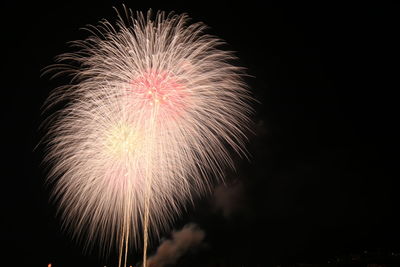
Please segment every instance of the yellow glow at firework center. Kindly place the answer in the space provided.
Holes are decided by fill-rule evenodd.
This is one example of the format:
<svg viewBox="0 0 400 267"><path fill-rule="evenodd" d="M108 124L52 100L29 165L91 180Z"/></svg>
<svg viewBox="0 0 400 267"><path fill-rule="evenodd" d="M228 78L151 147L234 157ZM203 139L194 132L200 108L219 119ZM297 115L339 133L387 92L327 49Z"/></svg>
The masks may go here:
<svg viewBox="0 0 400 267"><path fill-rule="evenodd" d="M122 156L130 154L137 150L140 142L141 141L138 133L134 129L133 127L125 123L122 123L112 128L108 135L106 140L106 144L107 150L118 156Z"/></svg>

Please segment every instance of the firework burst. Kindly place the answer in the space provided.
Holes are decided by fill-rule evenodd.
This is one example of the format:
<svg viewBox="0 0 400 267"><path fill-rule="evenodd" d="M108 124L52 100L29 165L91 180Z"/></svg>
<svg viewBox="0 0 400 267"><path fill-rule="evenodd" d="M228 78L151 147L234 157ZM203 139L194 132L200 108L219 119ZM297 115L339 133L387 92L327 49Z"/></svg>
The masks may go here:
<svg viewBox="0 0 400 267"><path fill-rule="evenodd" d="M58 63L48 68L58 74L72 75L71 83L55 90L47 100L48 108L59 102L68 104L51 117L46 137L47 151L45 160L51 164L48 180L54 181L54 196L59 206L64 225L78 239L84 236L87 243L101 243L106 251L115 243L126 255L130 242L138 247L140 242L144 242L144 261L149 236L157 238L162 231L167 229L186 203L192 199L194 194L202 194L210 190L214 178L223 179L224 168L233 166L230 150L244 155L244 143L251 110L248 104L249 94L242 80L242 69L229 63L234 57L231 52L219 50L222 40L204 33L205 25L201 23L188 24L188 16L161 13L136 13L124 8L125 15L118 14L118 20L115 27L104 19L98 26L87 27L92 34L87 40L71 42L77 51L58 56ZM138 229L143 229L143 238Z"/></svg>

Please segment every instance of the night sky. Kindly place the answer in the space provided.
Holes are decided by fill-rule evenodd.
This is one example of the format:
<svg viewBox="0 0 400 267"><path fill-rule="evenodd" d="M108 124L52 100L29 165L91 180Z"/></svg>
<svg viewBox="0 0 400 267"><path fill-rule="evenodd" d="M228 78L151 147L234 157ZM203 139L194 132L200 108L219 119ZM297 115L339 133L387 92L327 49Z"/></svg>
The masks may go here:
<svg viewBox="0 0 400 267"><path fill-rule="evenodd" d="M336 255L374 249L400 251L398 160L396 145L398 141L397 127L398 47L395 42L398 31L396 6L355 5L351 6L342 4L293 6L256 5L244 0L238 6L229 1L191 4L165 4L148 1L124 1L131 9L145 11L149 8L189 14L193 22L201 21L210 26L208 32L227 41L226 49L236 51L240 65L247 68L246 80L259 103L254 103L254 135L250 136L248 147L250 160L237 160L237 171L228 173L227 186L218 188L213 195L197 200L172 227L178 230L188 223L195 223L205 234L205 240L179 259L175 266L272 266L284 263L307 262L325 262ZM113 21L116 15L111 6L121 7L121 2L53 1L48 4L27 4L17 1L2 6L2 64L1 133L2 137L1 206L1 266L46 266L51 261L54 267L101 266L116 266L116 258L100 259L96 252L84 254L80 245L73 242L61 229L55 206L49 202L49 190L44 184L46 170L41 161L44 155L42 147L33 150L43 134L38 128L45 117L41 115L41 106L51 90L68 81L64 78L49 81L49 77L40 77L41 70L52 63L55 56L70 50L66 42L87 37L87 33L79 28L105 18ZM132 264L139 260L141 251L132 253ZM159 243L155 243L149 252L154 253Z"/></svg>

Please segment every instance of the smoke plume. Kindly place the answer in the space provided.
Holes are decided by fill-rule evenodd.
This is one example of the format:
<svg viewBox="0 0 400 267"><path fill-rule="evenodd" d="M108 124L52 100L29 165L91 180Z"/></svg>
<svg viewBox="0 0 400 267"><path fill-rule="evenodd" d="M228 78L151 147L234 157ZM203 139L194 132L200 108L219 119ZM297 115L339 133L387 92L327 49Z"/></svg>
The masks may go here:
<svg viewBox="0 0 400 267"><path fill-rule="evenodd" d="M223 184L216 187L214 191L214 195L213 204L216 211L222 212L222 214L225 218L229 218L229 217L243 209L244 203L244 192L243 185L240 181L236 181L228 186Z"/></svg>
<svg viewBox="0 0 400 267"><path fill-rule="evenodd" d="M172 238L166 240L161 243L156 252L156 254L149 258L148 263L149 267L161 267L172 264L176 263L178 259L184 255L187 251L199 245L203 240L205 235L204 231L200 229L197 225L193 224L188 224L183 227L180 231L174 231L172 234Z"/></svg>

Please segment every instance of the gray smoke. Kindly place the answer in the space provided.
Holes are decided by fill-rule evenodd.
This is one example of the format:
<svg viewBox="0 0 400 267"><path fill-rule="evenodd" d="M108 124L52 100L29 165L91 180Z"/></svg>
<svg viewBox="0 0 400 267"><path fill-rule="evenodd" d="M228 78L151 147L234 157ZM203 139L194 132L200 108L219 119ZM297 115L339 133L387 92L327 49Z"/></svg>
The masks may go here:
<svg viewBox="0 0 400 267"><path fill-rule="evenodd" d="M205 236L204 231L200 229L197 225L193 224L188 224L183 227L180 231L174 231L172 234L172 238L164 241L161 244L158 248L155 255L154 255L149 258L148 265L150 267L161 267L172 264L176 263L178 259L184 255L188 250L193 248L199 245L203 240Z"/></svg>
<svg viewBox="0 0 400 267"><path fill-rule="evenodd" d="M237 180L235 182L229 185L225 185L223 184L216 187L214 191L213 205L215 210L221 212L224 217L227 218L231 217L234 214L240 211L244 208L244 191L242 183Z"/></svg>

